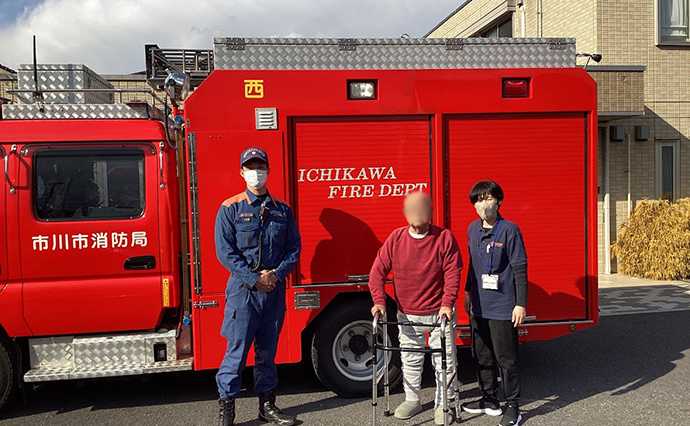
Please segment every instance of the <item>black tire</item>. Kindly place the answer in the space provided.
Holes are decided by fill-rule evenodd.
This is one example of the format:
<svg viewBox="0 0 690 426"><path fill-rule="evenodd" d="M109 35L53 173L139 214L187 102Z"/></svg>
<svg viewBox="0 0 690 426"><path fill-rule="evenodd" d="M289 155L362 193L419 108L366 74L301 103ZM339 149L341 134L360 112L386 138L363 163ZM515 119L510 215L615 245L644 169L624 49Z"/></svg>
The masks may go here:
<svg viewBox="0 0 690 426"><path fill-rule="evenodd" d="M7 339L3 339L0 335L0 410L1 410L10 403L13 399L17 389L17 368L14 353L11 348L11 342Z"/></svg>
<svg viewBox="0 0 690 426"><path fill-rule="evenodd" d="M329 389L344 398L352 398L370 396L372 392L371 356L370 340L372 318L370 310L372 305L369 300L357 300L339 304L329 311L319 323L312 339L311 354L313 368L320 381ZM391 389L401 383L402 377L400 354L396 352L389 352L389 377ZM394 347L398 345L397 327L389 325L388 330L390 342ZM360 362L349 363L346 358L359 355L365 366L361 366ZM341 346L349 349L344 352L335 347L337 338L342 342ZM379 388L383 388L383 378L379 383ZM379 350L378 355L382 361L382 354ZM394 315L393 311L389 309L390 315Z"/></svg>

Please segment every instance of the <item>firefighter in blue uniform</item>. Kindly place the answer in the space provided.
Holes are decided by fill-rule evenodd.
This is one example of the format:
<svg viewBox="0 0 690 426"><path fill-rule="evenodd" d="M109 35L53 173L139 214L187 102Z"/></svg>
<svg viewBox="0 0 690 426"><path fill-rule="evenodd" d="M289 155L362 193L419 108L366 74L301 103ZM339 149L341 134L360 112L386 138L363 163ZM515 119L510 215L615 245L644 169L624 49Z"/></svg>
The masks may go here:
<svg viewBox="0 0 690 426"><path fill-rule="evenodd" d="M250 147L241 154L241 174L248 185L245 191L225 201L218 211L215 227L215 243L218 260L232 273L227 283L225 309L221 335L227 339L227 350L216 377L220 396L219 403L219 426L234 425L235 409L235 399L240 392L241 377L252 342L255 350L254 387L259 396L259 419L280 425L289 426L295 424L295 418L284 414L275 404L274 390L278 382L275 360L278 340L286 311L285 278L297 263L301 248L301 240L292 211L288 205L270 195L265 186L269 172L268 156L263 149Z"/></svg>

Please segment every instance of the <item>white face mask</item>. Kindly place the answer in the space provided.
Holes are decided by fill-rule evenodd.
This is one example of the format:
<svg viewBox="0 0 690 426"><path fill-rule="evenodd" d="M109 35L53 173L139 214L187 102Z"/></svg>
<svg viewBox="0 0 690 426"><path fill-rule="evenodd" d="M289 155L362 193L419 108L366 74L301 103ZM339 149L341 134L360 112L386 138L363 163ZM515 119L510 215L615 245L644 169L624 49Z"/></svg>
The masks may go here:
<svg viewBox="0 0 690 426"><path fill-rule="evenodd" d="M488 203L484 201L485 202L479 202L475 204L476 210L481 219L486 220L491 220L497 217L498 210L499 204L496 202L492 202Z"/></svg>
<svg viewBox="0 0 690 426"><path fill-rule="evenodd" d="M246 183L251 187L258 190L264 187L267 181L268 171L264 170L249 170L243 172Z"/></svg>

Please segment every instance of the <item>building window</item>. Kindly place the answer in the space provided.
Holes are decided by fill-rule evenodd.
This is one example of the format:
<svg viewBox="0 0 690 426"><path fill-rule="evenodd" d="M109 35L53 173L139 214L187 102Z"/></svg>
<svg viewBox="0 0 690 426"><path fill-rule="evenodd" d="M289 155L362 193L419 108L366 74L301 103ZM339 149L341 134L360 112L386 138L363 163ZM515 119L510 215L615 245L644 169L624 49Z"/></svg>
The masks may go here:
<svg viewBox="0 0 690 426"><path fill-rule="evenodd" d="M679 141L673 142L661 142L657 144L656 161L657 194L658 198L668 200L672 202L678 198L679 192L680 168L680 151Z"/></svg>
<svg viewBox="0 0 690 426"><path fill-rule="evenodd" d="M682 43L680 44L690 43L690 0L658 0L658 36L660 44L673 44Z"/></svg>
<svg viewBox="0 0 690 426"><path fill-rule="evenodd" d="M140 217L144 210L144 153L137 149L124 149L99 151L76 149L52 149L38 151L34 159L34 196L36 217L41 220L83 220L106 219L126 219Z"/></svg>
<svg viewBox="0 0 690 426"><path fill-rule="evenodd" d="M489 27L480 32L475 35L477 37L490 38L509 37L513 37L513 30L512 17L498 24L493 24Z"/></svg>

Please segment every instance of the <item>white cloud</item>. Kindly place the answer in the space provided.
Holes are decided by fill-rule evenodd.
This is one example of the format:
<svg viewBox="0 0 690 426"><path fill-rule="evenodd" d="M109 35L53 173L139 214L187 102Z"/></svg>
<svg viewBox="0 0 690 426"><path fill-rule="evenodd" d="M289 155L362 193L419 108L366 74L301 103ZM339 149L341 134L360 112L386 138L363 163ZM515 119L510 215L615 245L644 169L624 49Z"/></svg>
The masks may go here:
<svg viewBox="0 0 690 426"><path fill-rule="evenodd" d="M21 14L10 24L0 29L0 63L9 67L31 62L31 35L37 35L39 63L83 63L100 73L127 73L144 69L144 43L155 43L162 47L177 48L211 48L214 36L267 37L271 36L344 37L396 37L405 32L419 38L465 0L191 0L45 0L36 7Z"/></svg>

